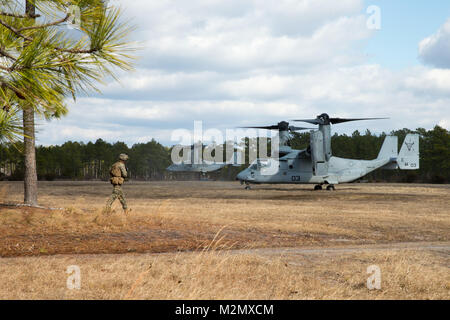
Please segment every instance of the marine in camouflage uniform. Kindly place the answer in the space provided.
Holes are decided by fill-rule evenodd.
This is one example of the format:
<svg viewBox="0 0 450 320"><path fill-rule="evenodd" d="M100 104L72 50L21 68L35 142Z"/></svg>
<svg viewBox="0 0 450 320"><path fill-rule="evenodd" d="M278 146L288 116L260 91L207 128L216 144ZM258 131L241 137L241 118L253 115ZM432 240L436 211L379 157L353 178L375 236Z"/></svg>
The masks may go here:
<svg viewBox="0 0 450 320"><path fill-rule="evenodd" d="M106 207L109 212L113 203L117 199L119 199L125 214L128 214L129 212L128 206L121 187L123 183L125 178L127 178L127 171L125 166L125 162L130 158L125 154L121 154L119 157L119 161L113 164L110 171L111 178L110 181L113 186L113 191L109 199L108 199Z"/></svg>

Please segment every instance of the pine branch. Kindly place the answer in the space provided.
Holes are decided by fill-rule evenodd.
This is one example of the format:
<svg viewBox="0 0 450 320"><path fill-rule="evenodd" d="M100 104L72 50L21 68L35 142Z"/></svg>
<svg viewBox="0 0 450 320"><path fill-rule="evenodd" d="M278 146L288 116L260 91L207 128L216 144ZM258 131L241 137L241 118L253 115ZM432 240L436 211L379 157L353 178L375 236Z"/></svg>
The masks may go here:
<svg viewBox="0 0 450 320"><path fill-rule="evenodd" d="M4 57L8 58L14 61L17 61L17 59L12 56L5 51L0 47L0 55Z"/></svg>
<svg viewBox="0 0 450 320"><path fill-rule="evenodd" d="M92 54L100 51L101 50L97 48L85 49L68 49L57 47L55 49L61 52L69 53L74 54Z"/></svg>
<svg viewBox="0 0 450 320"><path fill-rule="evenodd" d="M5 16L24 19L31 18L37 18L41 16L42 15L37 14L33 15L25 15L13 13L4 12L0 12L1 17L2 16Z"/></svg>
<svg viewBox="0 0 450 320"><path fill-rule="evenodd" d="M22 34L21 31L31 29L36 29L45 27L46 25L17 29L9 25L2 20L0 18L0 24L11 31L12 32L19 37L31 42L33 40L32 38ZM76 54L91 54L99 51L101 50L97 48L85 49L67 49L59 47L55 47L54 49L59 51L62 52ZM56 25L65 21L69 18L70 18L70 14L67 17L59 21L50 24L50 26L52 25Z"/></svg>
<svg viewBox="0 0 450 320"><path fill-rule="evenodd" d="M0 19L0 24L4 26L6 28L15 34L19 37L20 37L28 41L32 41L33 39L20 33L18 30L4 22L4 21Z"/></svg>
<svg viewBox="0 0 450 320"><path fill-rule="evenodd" d="M116 66L128 70L130 66L126 60L133 58L126 54L127 49L126 44L123 40L131 30L119 22L120 10L105 11L95 12L86 15L86 33L90 41L82 40L75 43L63 37L55 28L70 20L71 14L64 13L64 17L38 24L26 25L17 24L5 18L0 13L0 32L11 31L6 33L12 45L20 44L20 40L24 40L24 48L17 57L4 46L0 46L0 58L13 62L0 64L0 85L21 100L25 100L35 106L39 106L39 110L51 110L61 108L64 96L71 94L74 98L76 92L98 91L93 82L100 82L105 75L114 75L110 66ZM28 9L25 17L31 17L35 12ZM14 79L3 78L2 74L11 74Z"/></svg>
<svg viewBox="0 0 450 320"><path fill-rule="evenodd" d="M5 87L9 89L15 93L18 98L24 100L26 99L24 94L19 90L15 88L8 83L6 82L0 77L0 86Z"/></svg>
<svg viewBox="0 0 450 320"><path fill-rule="evenodd" d="M17 30L19 33L23 31L28 30L38 29L45 28L53 26L56 26L65 22L69 19L71 15L69 14L67 14L65 18L49 23L45 24L38 25L30 27L26 27L18 29Z"/></svg>

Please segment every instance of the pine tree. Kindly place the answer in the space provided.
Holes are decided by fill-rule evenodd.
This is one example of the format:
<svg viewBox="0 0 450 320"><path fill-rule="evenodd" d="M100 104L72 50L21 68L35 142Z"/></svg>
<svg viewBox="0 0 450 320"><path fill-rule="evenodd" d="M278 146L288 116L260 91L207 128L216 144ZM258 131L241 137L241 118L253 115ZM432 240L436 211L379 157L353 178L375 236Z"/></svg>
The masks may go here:
<svg viewBox="0 0 450 320"><path fill-rule="evenodd" d="M132 58L129 54L133 48L127 40L132 28L120 20L121 15L120 10L108 6L102 0L0 0L0 106L4 109L18 108L22 110L25 160L25 191L24 202L31 205L37 205L37 182L35 148L35 114L48 118L61 116L67 112L65 101L67 97L75 98L80 92L97 91L96 84L107 76L114 76L113 70L119 68L130 71ZM74 32L69 26L73 26L78 30Z"/></svg>

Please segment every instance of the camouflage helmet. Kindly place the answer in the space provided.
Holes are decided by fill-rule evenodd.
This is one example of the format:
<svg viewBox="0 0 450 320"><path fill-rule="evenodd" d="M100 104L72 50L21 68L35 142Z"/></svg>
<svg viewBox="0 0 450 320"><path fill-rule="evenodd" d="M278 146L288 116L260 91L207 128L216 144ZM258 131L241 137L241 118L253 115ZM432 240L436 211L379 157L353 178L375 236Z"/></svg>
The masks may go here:
<svg viewBox="0 0 450 320"><path fill-rule="evenodd" d="M120 154L119 156L119 160L126 161L129 159L128 155L124 154Z"/></svg>

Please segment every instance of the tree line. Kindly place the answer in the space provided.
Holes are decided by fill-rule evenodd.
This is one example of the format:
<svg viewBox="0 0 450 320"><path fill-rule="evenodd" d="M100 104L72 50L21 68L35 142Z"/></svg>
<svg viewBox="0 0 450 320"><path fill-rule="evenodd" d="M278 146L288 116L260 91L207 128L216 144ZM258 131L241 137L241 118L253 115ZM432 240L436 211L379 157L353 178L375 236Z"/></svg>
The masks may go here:
<svg viewBox="0 0 450 320"><path fill-rule="evenodd" d="M70 141L58 146L36 146L36 157L38 180L68 179L73 180L104 180L109 179L110 166L118 160L118 154L125 153L129 155L130 159L127 163L130 178L145 180L165 179L165 168L170 165L170 148L165 147L153 140L147 143L134 144L130 149L123 141L112 144L99 139L94 143L74 142ZM0 145L0 175L11 180L22 180L24 171L23 156L20 151L21 145Z"/></svg>
<svg viewBox="0 0 450 320"><path fill-rule="evenodd" d="M116 161L119 153L127 153L131 158L127 163L131 179L142 180L159 180L176 179L178 175L169 173L165 170L171 163L171 148L166 147L154 140L147 143L138 143L129 148L124 142L109 143L99 139L95 142L84 143L70 141L58 146L37 146L36 155L38 178L42 180L68 179L73 180L107 180L109 176L109 168ZM366 176L363 180L376 181L407 182L450 183L450 131L436 125L432 130L428 130L420 128L416 130L403 129L390 132L389 135L395 135L399 137L399 149L407 133L418 133L420 137L420 170L414 171L386 170L378 170ZM364 133L355 130L351 135L335 133L332 137L332 154L339 157L370 160L376 158L387 133L373 134L368 130ZM3 143L0 147L0 179L22 180L24 171L24 160L19 145ZM249 164L238 167L226 167L215 173L210 174L210 178L225 180L234 180L238 172ZM295 149L305 149L309 144L309 132L294 133L290 142L291 147ZM181 175L177 178L198 178L199 174ZM249 146L249 138L245 143Z"/></svg>

